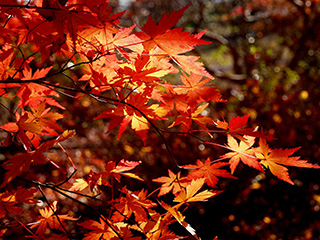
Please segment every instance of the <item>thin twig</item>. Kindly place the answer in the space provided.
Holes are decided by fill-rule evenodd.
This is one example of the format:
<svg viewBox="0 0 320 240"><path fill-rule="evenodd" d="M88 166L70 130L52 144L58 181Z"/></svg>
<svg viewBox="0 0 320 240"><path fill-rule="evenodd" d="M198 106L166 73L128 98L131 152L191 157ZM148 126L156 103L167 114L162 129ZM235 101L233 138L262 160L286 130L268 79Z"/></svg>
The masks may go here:
<svg viewBox="0 0 320 240"><path fill-rule="evenodd" d="M42 190L40 185L37 185L38 188L44 198L44 199L52 211L53 213L56 217L62 228L67 235L70 240L71 238L68 232L62 223L58 215L49 202L47 198Z"/></svg>

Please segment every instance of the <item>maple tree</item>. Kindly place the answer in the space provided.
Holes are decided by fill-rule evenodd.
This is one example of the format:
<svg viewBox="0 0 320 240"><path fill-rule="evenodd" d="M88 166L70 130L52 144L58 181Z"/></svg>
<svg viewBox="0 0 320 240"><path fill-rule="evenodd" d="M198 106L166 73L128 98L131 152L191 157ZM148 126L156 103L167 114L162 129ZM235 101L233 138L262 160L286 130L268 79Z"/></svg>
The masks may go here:
<svg viewBox="0 0 320 240"><path fill-rule="evenodd" d="M78 0L22 1L12 0L0 5L1 20L0 55L0 82L1 106L10 117L1 126L0 130L7 135L2 144L8 148L15 146L16 150L2 162L2 178L0 198L0 215L3 220L0 236L11 233L7 221L15 221L25 231L25 235L40 239L173 239L182 238L169 227L177 221L196 240L202 236L192 228L183 214L192 203L205 201L222 192L218 185L219 178L236 179L233 174L240 161L261 172L269 171L279 179L294 184L289 176L287 166L314 168L320 167L291 155L299 149L270 149L267 143L274 139L257 128L246 128L249 116L231 117L230 121L214 119L208 114L209 105L226 101L212 82L213 78L196 56L186 54L199 45L206 45L211 43L202 39L206 31L193 34L174 27L190 4L161 18L157 24L151 15L143 26L121 27L120 21L125 12L114 13L107 0ZM74 116L65 105L69 98L86 106L86 101L101 106L95 109L91 121L106 126L105 134L110 135L115 132L119 141L128 131L138 137L146 149L155 133L164 146L164 151L171 163L167 178L153 169L153 179L149 182L134 171L146 163L123 158L119 159L101 159L89 156L89 161L98 163L98 167L83 170L75 152L65 147L78 135L74 129L64 129L68 120ZM221 148L229 151L221 156L208 156L203 159L188 159L189 164L183 165L171 149L167 135L173 138L178 135L187 136L211 148ZM90 216L80 216L75 208L59 209L66 199L90 212ZM137 190L126 184L125 177L146 185ZM54 168L59 178L43 176L43 170ZM37 212L29 217L23 215L22 210L25 205ZM216 142L211 134L220 134L226 138L226 144ZM179 76L180 80L170 80L170 76ZM146 189L151 183L153 191L149 193ZM80 154L86 154L85 149L81 149ZM175 198L164 198L168 194ZM80 234L74 231L80 228ZM127 151L135 151L127 147Z"/></svg>

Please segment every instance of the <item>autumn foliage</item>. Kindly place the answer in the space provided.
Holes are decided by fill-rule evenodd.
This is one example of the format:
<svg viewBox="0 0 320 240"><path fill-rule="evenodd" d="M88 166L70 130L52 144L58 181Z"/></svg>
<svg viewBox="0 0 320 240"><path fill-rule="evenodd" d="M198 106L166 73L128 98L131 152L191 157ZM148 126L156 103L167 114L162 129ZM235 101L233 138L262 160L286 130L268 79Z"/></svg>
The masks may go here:
<svg viewBox="0 0 320 240"><path fill-rule="evenodd" d="M275 177L294 185L287 167L320 168L293 155L300 148L288 149L271 149L268 144L274 139L258 127L247 127L249 115L225 119L213 119L206 110L217 102L226 101L212 82L214 78L205 69L197 56L187 54L197 46L211 43L201 39L205 31L194 35L174 27L190 5L164 16L156 23L150 15L145 25L122 28L119 24L124 12L114 13L107 0L43 0L24 1L10 0L0 4L0 77L1 108L9 116L6 122L2 122L0 130L6 137L2 144L6 147L16 151L2 162L0 204L1 227L0 236L11 234L9 222L14 222L25 231L25 235L37 239L177 239L182 238L170 226L177 221L186 230L185 234L200 240L201 235L192 228L183 213L195 202L205 201L222 192L218 187L219 178L236 179L235 170L240 162L261 172L270 171ZM82 167L64 145L74 139L77 134L74 129L63 129L65 119L73 115L62 100L67 98L77 101L88 98L102 106L104 110L97 111L92 121L102 121L106 128L106 134L116 133L118 141L127 132L134 134L148 147L150 134L156 134L164 146L163 154L168 155L172 166L165 176L160 176L156 169L152 169L155 177L149 182L134 171L145 162L128 159L89 160L99 162L103 170L91 169L88 174L80 175L75 172ZM177 160L167 139L182 135L193 139L209 148L222 148L226 153L199 159L189 159L190 164L183 165ZM77 211L63 212L63 199L72 200L75 205L86 208L92 215L80 216ZM42 170L51 165L64 175L64 180L44 181ZM138 190L132 189L124 183L123 178L129 178L147 186ZM63 164L50 154L54 149L61 149ZM24 216L25 207L36 209L37 215ZM217 142L212 134L220 134L226 142ZM47 195L55 193L56 199L52 201ZM146 188L150 186L154 189L150 193Z"/></svg>

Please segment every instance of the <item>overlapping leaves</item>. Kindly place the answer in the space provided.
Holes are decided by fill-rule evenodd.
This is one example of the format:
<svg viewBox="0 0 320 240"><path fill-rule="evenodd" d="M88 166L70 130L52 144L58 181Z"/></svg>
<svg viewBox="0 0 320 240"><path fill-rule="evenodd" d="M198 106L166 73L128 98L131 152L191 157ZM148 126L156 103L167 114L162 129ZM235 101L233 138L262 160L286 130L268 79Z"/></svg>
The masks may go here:
<svg viewBox="0 0 320 240"><path fill-rule="evenodd" d="M18 177L29 184L37 185L44 199L55 197L53 191L89 209L98 216L94 219L85 219L77 225L86 231L82 233L84 239L178 239L182 238L170 230L169 225L177 220L195 239L200 239L194 229L188 224L181 208L186 208L195 202L207 201L219 193L218 184L219 179L235 179L235 169L242 163L264 173L263 166L280 179L293 184L289 176L287 166L314 168L318 167L292 156L300 148L288 149L270 149L267 143L272 138L253 128L246 128L250 116L234 117L229 121L213 120L209 110L210 104L224 101L219 91L212 82L213 78L205 69L197 56L185 55L197 46L210 43L201 39L206 31L194 35L179 28L173 28L189 5L162 17L158 24L150 16L143 27L122 28L119 24L124 12L114 14L107 0L84 0L16 1L12 0L0 5L1 18L0 30L2 34L0 40L0 96L13 103L13 110L1 101L1 106L9 112L11 120L1 125L1 131L5 131L8 136L4 142L5 147L14 143L23 145L22 152L13 155L4 161L3 167L5 172L1 188L9 186ZM58 168L57 164L49 158L48 152L57 145L66 155L68 160L73 164L72 159L60 143L74 136L75 131L64 131L59 122L65 120L65 114L71 114L59 102L61 95L78 100L84 95L104 106L103 111L95 113L95 119L108 126L107 134L119 127L118 139L129 128L147 144L148 134L152 131L159 135L168 154L180 171L168 170L168 176L158 176L156 169L150 169L154 174L153 181L160 187L149 194L143 189L133 191L123 184L123 177L128 177L142 182L144 177L135 173L138 167L146 164L141 161L100 159L101 166L85 169L86 175L77 176L72 183L70 175L61 183L41 183L46 177L38 177L32 172L40 165L51 163ZM221 147L229 151L217 159L206 157L195 162L189 158L190 165L179 166L164 133L191 136L210 147ZM79 221L66 214L58 214L55 200L51 205L39 210L41 218L31 224L31 230L22 224L35 238L45 238L50 229L67 234L66 220ZM0 217L8 217L8 212L16 215L22 213L21 204L34 204L35 189L28 190L19 186L15 190L0 192ZM215 142L212 133L227 134L227 145L221 145ZM164 75L182 72L180 82L163 80ZM89 207L89 200L100 204L101 209L109 211L96 213L97 205ZM172 193L173 201L169 204L162 201L163 196ZM192 135L199 132L206 132L210 139L202 139L202 135ZM41 187L50 189L47 198ZM82 153L80 148L74 155L78 158ZM60 239L66 238L61 235L51 235ZM163 215L159 209L159 205L166 211ZM152 196L159 191L157 200Z"/></svg>

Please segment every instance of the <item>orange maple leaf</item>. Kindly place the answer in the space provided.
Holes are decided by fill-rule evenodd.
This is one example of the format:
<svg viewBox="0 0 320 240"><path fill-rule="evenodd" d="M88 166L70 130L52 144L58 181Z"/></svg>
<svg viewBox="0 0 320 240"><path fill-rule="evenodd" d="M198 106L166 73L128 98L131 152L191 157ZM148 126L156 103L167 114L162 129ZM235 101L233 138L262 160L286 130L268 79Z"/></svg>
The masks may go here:
<svg viewBox="0 0 320 240"><path fill-rule="evenodd" d="M260 148L260 152L256 152L256 156L260 161L260 163L270 170L272 174L282 180L294 185L293 181L289 178L288 169L284 166L290 166L310 168L320 168L320 166L316 166L310 163L305 160L300 160L299 161L300 157L289 157L296 151L301 148L299 147L291 149L270 149L267 144L265 139L261 138L259 142Z"/></svg>
<svg viewBox="0 0 320 240"><path fill-rule="evenodd" d="M202 162L203 161L197 160L196 165L191 165L193 164L181 166L186 169L192 170L192 171L188 176L189 179L196 179L203 178L208 185L208 186L215 187L218 181L218 177L220 177L236 179L236 177L235 177L225 170L220 168L230 164L223 162L211 163L210 159L208 158L204 163Z"/></svg>
<svg viewBox="0 0 320 240"><path fill-rule="evenodd" d="M95 173L91 170L86 178L79 178L74 182L69 190L72 191L81 191L90 186L91 192L96 186L99 190L99 186L111 186L109 182L111 173L109 169L109 172L108 170L104 172L100 173ZM115 163L114 162L110 162L110 164L107 164L112 166L112 169L115 165Z"/></svg>
<svg viewBox="0 0 320 240"><path fill-rule="evenodd" d="M179 94L186 94L187 96L187 102L191 104L195 104L203 102L207 102L211 101L216 102L221 102L221 95L219 91L215 88L213 84L207 85L207 83L211 80L208 78L204 78L206 79L202 80L203 76L192 73L191 74L189 78L186 74L182 73L181 80L184 85L179 85L174 88L174 91Z"/></svg>
<svg viewBox="0 0 320 240"><path fill-rule="evenodd" d="M39 209L39 212L41 216L41 219L31 225L31 228L35 228L38 227L36 234L39 236L43 236L48 226L52 229L64 230L62 229L64 228L60 225L63 224L65 220L70 220L74 221L79 219L77 219L67 215L56 215L55 216L57 201L55 201L50 205L52 206L47 206L43 209ZM59 217L59 221L57 217L57 216Z"/></svg>
<svg viewBox="0 0 320 240"><path fill-rule="evenodd" d="M172 190L172 193L176 196L182 189L182 188L186 187L189 181L185 178L181 178L180 175L182 173L178 172L177 174L174 174L169 168L168 171L169 177L167 177L163 176L152 180L152 181L162 183L158 196L161 196L166 194Z"/></svg>
<svg viewBox="0 0 320 240"><path fill-rule="evenodd" d="M37 83L29 82L19 84L22 85L21 86L15 96L21 97L19 102L18 107L21 108L28 105L36 109L38 105L44 101L48 104L54 106L64 109L65 108L52 98L47 96L54 96L58 97L59 95L53 90L47 87L41 85ZM35 80L41 82L46 77L49 72L53 67L50 67L36 70L33 74L31 69L28 64L27 66L22 72L24 77L20 80Z"/></svg>
<svg viewBox="0 0 320 240"><path fill-rule="evenodd" d="M111 170L112 175L116 178L119 183L120 181L120 175L121 175L137 179L138 180L143 181L143 179L133 173L127 173L127 171L134 169L134 168L142 163L141 161L129 161L122 159L113 170Z"/></svg>
<svg viewBox="0 0 320 240"><path fill-rule="evenodd" d="M30 106L31 112L27 111L22 111L20 116L17 112L16 115L17 123L7 123L1 127L7 131L16 132L20 129L22 131L26 131L35 134L39 134L43 135L44 134L54 136L58 135L55 130L63 131L56 121L64 117L65 116L61 114L56 112L50 112L50 108L45 108L46 103L42 102L36 109Z"/></svg>
<svg viewBox="0 0 320 240"><path fill-rule="evenodd" d="M79 178L74 182L69 190L72 191L81 191L88 187L89 185L91 190L102 185L107 186L111 186L109 182L111 176L113 176L119 183L120 181L120 177L123 176L130 177L141 181L145 181L143 179L136 175L137 174L126 172L133 169L137 166L141 164L141 160L140 162L136 161L128 161L123 159L117 164L113 161L109 161L105 167L105 171L100 173L95 173L91 171L90 172L88 176L84 178Z"/></svg>
<svg viewBox="0 0 320 240"><path fill-rule="evenodd" d="M254 155L255 151L256 150L251 148L255 142L255 137L249 136L243 136L246 140L246 142L242 141L241 140L238 144L237 140L230 135L228 133L228 146L231 151L234 151L225 154L220 157L223 158L230 158L229 162L230 164L231 174L233 174L236 168L240 161L240 160L245 164L256 169L261 171L264 172L263 168L262 167L255 156Z"/></svg>
<svg viewBox="0 0 320 240"><path fill-rule="evenodd" d="M116 211L115 211L112 217L112 220L116 222L121 221L125 220L125 215L128 219L134 212L135 220L138 222L142 221L146 221L148 219L146 209L157 206L157 204L148 199L147 198L147 190L142 189L141 191L136 191L132 192L125 187L121 191L126 194L126 197L119 197L121 198L115 200L117 203L114 204L114 207L118 210Z"/></svg>
<svg viewBox="0 0 320 240"><path fill-rule="evenodd" d="M50 108L45 109L45 102L43 102L35 109L31 108L32 114L30 112L26 112L28 113L29 121L32 122L36 121L35 122L42 127L44 133L45 132L50 133L51 137L52 136L58 135L54 132L52 132L52 130L56 130L63 131L61 127L58 125L56 121L64 117L65 116L61 114L56 112L50 112Z"/></svg>
<svg viewBox="0 0 320 240"><path fill-rule="evenodd" d="M160 101L162 102L161 105L162 106L169 111L174 110L175 108L180 112L185 112L188 106L185 99L185 97L186 96L177 94L174 90L174 86L169 83L165 82L163 85L165 89L165 91L164 93L160 93L161 97Z"/></svg>
<svg viewBox="0 0 320 240"><path fill-rule="evenodd" d="M173 201L176 202L182 203L191 202L203 201L214 196L218 194L220 192L215 191L205 190L199 193L197 193L202 187L206 180L205 178L197 178L199 179L192 180L190 184L178 194Z"/></svg>
<svg viewBox="0 0 320 240"><path fill-rule="evenodd" d="M88 182L85 179L81 178L77 178L79 179L75 179L77 180L74 182L69 190L72 191L81 191L85 189L85 188L89 186Z"/></svg>
<svg viewBox="0 0 320 240"><path fill-rule="evenodd" d="M132 235L130 231L128 231L127 224L123 222L113 223L108 220L108 219L104 220L100 217L99 222L92 220L88 220L81 223L78 223L78 225L83 227L86 229L90 230L89 232L84 235L86 236L82 239L85 240L102 240L117 239L119 233L123 238L128 237L128 239L133 236ZM109 226L112 225L113 229Z"/></svg>
<svg viewBox="0 0 320 240"><path fill-rule="evenodd" d="M130 228L140 232L144 233L146 237L146 239L155 240L162 240L177 239L181 239L183 238L176 235L176 234L170 231L169 226L172 223L176 221L172 220L170 215L169 217L168 214L164 215L157 212L150 212L149 214L150 218L146 221L142 222L140 222L136 225L130 226ZM160 203L164 208L165 203L160 202Z"/></svg>
<svg viewBox="0 0 320 240"><path fill-rule="evenodd" d="M126 62L125 64L119 66L121 67L118 71L119 75L125 82L129 82L132 87L135 87L140 86L143 84L154 83L155 81L159 81L162 79L158 78L163 75L162 73L162 69L158 66L153 65L151 61L150 56L147 55L143 55L146 53L142 53L144 54L139 55L134 59L130 62Z"/></svg>
<svg viewBox="0 0 320 240"><path fill-rule="evenodd" d="M191 225L184 220L185 218L179 210L178 212L179 205L181 204L176 205L172 207L169 205L162 202L160 202L160 205L167 210L167 214L166 215L170 214L171 215L189 232L194 238L199 240L200 239L197 235L195 229L191 227Z"/></svg>

